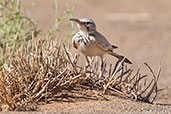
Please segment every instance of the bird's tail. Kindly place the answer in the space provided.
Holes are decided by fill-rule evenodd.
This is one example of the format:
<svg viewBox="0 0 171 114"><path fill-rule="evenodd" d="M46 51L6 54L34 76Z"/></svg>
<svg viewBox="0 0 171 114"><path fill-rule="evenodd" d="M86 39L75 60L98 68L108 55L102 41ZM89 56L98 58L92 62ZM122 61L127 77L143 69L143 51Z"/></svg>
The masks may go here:
<svg viewBox="0 0 171 114"><path fill-rule="evenodd" d="M121 60L124 59L124 56L117 54L113 52L109 52L109 54ZM130 59L125 58L124 62L131 64L133 63L129 60Z"/></svg>

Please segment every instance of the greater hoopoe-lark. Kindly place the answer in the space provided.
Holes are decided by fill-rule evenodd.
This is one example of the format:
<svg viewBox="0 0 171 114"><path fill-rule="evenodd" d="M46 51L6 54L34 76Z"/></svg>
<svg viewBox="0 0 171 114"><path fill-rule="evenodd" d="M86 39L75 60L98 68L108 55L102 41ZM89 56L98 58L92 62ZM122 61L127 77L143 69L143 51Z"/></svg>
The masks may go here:
<svg viewBox="0 0 171 114"><path fill-rule="evenodd" d="M88 63L89 65L89 61L87 57L88 56L92 57L93 56L99 56L101 60L100 64L101 68L100 69L99 78L101 78L103 70L103 55L107 53L121 60L124 59L124 56L117 54L113 51L113 50L118 47L109 43L109 41L101 34L96 30L96 26L94 21L90 19L84 19L86 18L81 19L77 19L73 18L69 20L75 22L76 22L78 26L79 32L78 32L73 36L72 41L73 47L77 49L85 55ZM131 64L132 64L132 62L126 58L125 58L124 62Z"/></svg>

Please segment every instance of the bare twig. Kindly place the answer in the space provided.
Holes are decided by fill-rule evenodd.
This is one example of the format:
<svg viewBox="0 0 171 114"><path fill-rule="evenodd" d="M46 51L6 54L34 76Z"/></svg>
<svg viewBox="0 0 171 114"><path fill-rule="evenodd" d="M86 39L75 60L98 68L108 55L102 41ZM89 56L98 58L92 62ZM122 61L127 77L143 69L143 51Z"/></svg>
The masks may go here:
<svg viewBox="0 0 171 114"><path fill-rule="evenodd" d="M65 53L66 54L69 61L71 65L74 70L75 74L77 74L75 67L70 58L65 47L65 44L63 44L64 49Z"/></svg>
<svg viewBox="0 0 171 114"><path fill-rule="evenodd" d="M132 67L128 68L125 64L123 64L125 58L122 60L118 60L115 65L110 64L109 68L107 70L107 64L105 61L104 69L109 72L106 76L104 73L102 80L100 82L97 80L99 75L97 70L98 62L94 60L91 61L91 67L82 67L78 64L79 56L73 54L69 51L66 50L66 47L63 43L63 49L60 44L58 47L54 42L48 42L50 45L44 46L41 39L35 44L37 45L32 46L32 51L30 54L29 51L25 57L19 52L23 50L18 50L18 57L14 58L11 57L4 66L0 74L0 101L4 101L2 103L9 106L9 110L29 110L33 109L30 104L34 104L41 100L45 102L50 98L51 98L58 92L65 90L69 91L73 88L82 86L97 90L105 94L106 92L110 93L115 92L113 93L119 95L129 98L145 102L152 103L156 98L160 90L158 89L157 84L161 70L161 66L159 67L157 75L155 75L152 69L147 63L145 64L152 74L152 80L150 76L149 78L151 79L149 84L147 84L145 79L149 77L140 72L140 67L137 71L134 76L132 71L134 71ZM154 92L154 97L151 96ZM141 84L143 81L143 85Z"/></svg>

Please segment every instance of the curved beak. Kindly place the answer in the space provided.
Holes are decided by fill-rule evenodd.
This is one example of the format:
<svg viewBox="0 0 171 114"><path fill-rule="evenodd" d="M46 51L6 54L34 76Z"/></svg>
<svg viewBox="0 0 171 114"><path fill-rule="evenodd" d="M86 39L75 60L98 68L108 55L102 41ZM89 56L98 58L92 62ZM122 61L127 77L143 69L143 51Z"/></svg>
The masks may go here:
<svg viewBox="0 0 171 114"><path fill-rule="evenodd" d="M81 25L83 24L80 20L75 18L72 18L69 20L77 23Z"/></svg>

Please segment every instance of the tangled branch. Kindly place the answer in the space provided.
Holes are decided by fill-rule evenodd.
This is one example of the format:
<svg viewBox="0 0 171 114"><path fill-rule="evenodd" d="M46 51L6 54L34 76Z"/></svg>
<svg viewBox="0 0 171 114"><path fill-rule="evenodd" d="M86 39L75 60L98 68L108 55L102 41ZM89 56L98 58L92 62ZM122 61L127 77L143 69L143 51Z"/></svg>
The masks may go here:
<svg viewBox="0 0 171 114"><path fill-rule="evenodd" d="M73 55L69 50L68 51L63 43L63 47L59 46L52 41L45 47L40 39L36 45L31 47L32 49L31 53L28 52L25 56L19 53L23 51L22 47L16 54L16 58L10 58L6 63L0 73L0 104L1 110L36 110L37 103L41 100L45 101L44 100L54 96L57 93L63 90L69 90L79 85L90 86L97 90L103 94L108 94L112 93L120 95L129 98L144 102L153 103L157 95L159 90L157 84L160 75L161 69L161 65L156 76L151 67L145 62L145 66L148 68L152 75L151 77L147 75L141 75L139 67L138 70L133 76L133 71L134 71L132 67L128 68L123 61L118 61L114 66L110 63L110 67L105 69L108 71L108 75L104 75L99 83L98 76L97 64L95 60L92 60L91 67L87 67L83 68L78 65L79 58L78 54ZM151 78L151 80L147 85L146 79Z"/></svg>

